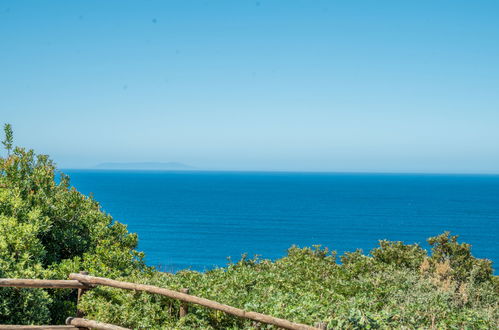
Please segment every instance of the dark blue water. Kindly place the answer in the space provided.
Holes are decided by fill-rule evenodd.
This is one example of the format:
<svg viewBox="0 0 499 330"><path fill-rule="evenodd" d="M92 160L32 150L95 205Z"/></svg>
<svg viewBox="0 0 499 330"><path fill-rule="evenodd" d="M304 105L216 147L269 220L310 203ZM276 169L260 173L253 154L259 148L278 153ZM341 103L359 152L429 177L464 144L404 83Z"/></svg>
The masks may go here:
<svg viewBox="0 0 499 330"><path fill-rule="evenodd" d="M290 245L309 246L319 243L341 253L361 248L368 251L376 246L379 239L399 240L409 243L420 243L427 248L425 240L446 230L459 235L461 240L473 245L473 255L499 262L499 176L483 175L432 175L284 173L107 171L65 170L78 190L86 194L93 192L95 197L115 219L128 225L130 231L138 233L140 242L139 248L145 252L147 263L171 271L187 268L202 270L226 264L228 255L235 261L246 251L250 256L258 254L265 258L277 258L283 256Z"/></svg>

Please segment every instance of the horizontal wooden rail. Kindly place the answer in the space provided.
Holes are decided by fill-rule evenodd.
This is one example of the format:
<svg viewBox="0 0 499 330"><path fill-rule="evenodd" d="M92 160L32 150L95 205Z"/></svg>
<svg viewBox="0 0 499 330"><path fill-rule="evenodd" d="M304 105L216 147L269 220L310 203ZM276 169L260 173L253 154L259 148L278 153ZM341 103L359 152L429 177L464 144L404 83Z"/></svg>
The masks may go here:
<svg viewBox="0 0 499 330"><path fill-rule="evenodd" d="M5 278L0 280L0 287L13 287L36 288L59 288L82 289L88 289L89 286L78 281L74 280L54 280L32 279L15 279Z"/></svg>
<svg viewBox="0 0 499 330"><path fill-rule="evenodd" d="M255 312L248 312L238 308L233 307L207 299L172 290L149 285L118 281L105 278L97 277L86 275L71 273L69 276L70 279L79 281L88 285L102 285L129 290L145 291L151 293L158 294L190 303L196 304L213 309L222 311L229 314L243 318L250 319L259 322L274 325L283 328L293 330L306 330L319 329L314 327L303 324L296 323L286 320Z"/></svg>
<svg viewBox="0 0 499 330"><path fill-rule="evenodd" d="M81 328L81 327L85 328L89 328L101 330L130 330L130 329L110 324L100 322L86 319L82 318L78 318L68 317L66 320L66 324L69 325Z"/></svg>
<svg viewBox="0 0 499 330"><path fill-rule="evenodd" d="M53 330L72 330L79 329L78 327L70 325L0 325L0 330Z"/></svg>

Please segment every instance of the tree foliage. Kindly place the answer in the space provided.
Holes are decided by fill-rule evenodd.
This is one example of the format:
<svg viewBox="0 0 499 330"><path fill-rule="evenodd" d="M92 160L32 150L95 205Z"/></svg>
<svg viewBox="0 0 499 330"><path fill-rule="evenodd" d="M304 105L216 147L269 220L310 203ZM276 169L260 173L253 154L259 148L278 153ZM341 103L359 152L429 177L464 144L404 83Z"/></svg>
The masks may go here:
<svg viewBox="0 0 499 330"><path fill-rule="evenodd" d="M27 278L66 279L69 272L87 270L93 273L109 276L121 276L130 274L136 271L148 271L142 261L142 254L136 251L137 235L128 233L125 225L115 221L108 215L101 211L98 203L90 197L83 195L70 186L69 178L62 173L57 181L55 164L45 155L36 155L33 150L27 150L17 147L12 150L12 132L9 124L5 128L6 137L4 144L9 154L0 160L0 278ZM0 288L0 323L13 323L24 324L50 322L61 323L67 316L75 314L75 293L68 290L47 290Z"/></svg>
<svg viewBox="0 0 499 330"><path fill-rule="evenodd" d="M10 152L12 148L13 142L13 133L11 125L7 123L4 126L5 139L2 142L2 143L7 151L8 155L10 155Z"/></svg>
<svg viewBox="0 0 499 330"><path fill-rule="evenodd" d="M193 294L233 306L304 323L327 322L330 327L353 329L382 328L496 328L499 324L499 281L493 275L491 261L472 257L470 244L461 243L447 232L429 239L431 254L416 244L410 245L382 240L368 255L359 250L344 254L337 262L336 253L320 247L306 248L291 247L285 257L274 261L243 256L239 262L206 272L182 271L175 274L161 273L145 266L142 254L136 251L137 236L128 232L126 227L101 210L97 202L72 188L68 177L58 173L50 158L22 148L12 148L12 132L10 126L5 126L7 157L0 158L0 278L25 278L66 279L69 273L85 270L94 275L176 289L188 287ZM180 319L178 315L179 302L166 297L102 287L98 287L85 294L81 306L89 318L138 329L186 329L265 328L265 326L197 306L190 306L188 317ZM60 324L68 316L75 315L75 292L70 290L56 290L0 288L0 324Z"/></svg>

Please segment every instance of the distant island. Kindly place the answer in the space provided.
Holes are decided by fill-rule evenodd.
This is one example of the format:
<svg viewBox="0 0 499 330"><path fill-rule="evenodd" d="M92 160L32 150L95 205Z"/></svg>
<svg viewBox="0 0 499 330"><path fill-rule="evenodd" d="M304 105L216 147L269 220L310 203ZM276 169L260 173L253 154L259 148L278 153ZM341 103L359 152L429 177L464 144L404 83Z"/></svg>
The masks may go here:
<svg viewBox="0 0 499 330"><path fill-rule="evenodd" d="M185 164L177 162L104 162L106 163L101 163L95 166L95 168L102 169L110 169L133 170L194 170L195 168Z"/></svg>

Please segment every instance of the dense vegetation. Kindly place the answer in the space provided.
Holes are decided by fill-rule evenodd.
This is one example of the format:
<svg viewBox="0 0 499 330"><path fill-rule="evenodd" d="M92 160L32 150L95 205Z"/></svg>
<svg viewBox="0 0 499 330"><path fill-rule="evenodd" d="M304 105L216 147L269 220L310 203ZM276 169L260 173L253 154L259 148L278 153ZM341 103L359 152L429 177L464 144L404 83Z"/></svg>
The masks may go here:
<svg viewBox="0 0 499 330"><path fill-rule="evenodd" d="M55 166L46 155L37 155L31 150L12 147L12 131L7 124L4 145L8 154L0 160L0 277L66 279L69 273L87 269L92 275L108 277L178 289L188 287L191 293L230 305L304 323L327 322L330 327L353 328L433 327L438 328L497 328L499 324L499 280L492 274L491 261L472 257L469 244L458 242L456 236L445 233L428 240L432 248L431 255L417 245L406 245L400 242L380 241L380 246L365 256L360 250L339 257L324 248L290 248L287 256L275 261L243 258L238 262L204 273L185 271L174 274L161 273L145 266L142 254L136 251L137 236L127 232L126 227L101 211L96 201L79 193L70 186L69 178L63 175L57 181ZM260 325L201 307L191 306L187 317L178 319L178 301L153 295L99 287L86 293L81 306L90 318L133 328L265 328ZM70 290L55 290L0 288L0 324L57 324L75 313L75 292Z"/></svg>
<svg viewBox="0 0 499 330"><path fill-rule="evenodd" d="M46 155L37 155L31 150L12 147L12 132L10 126L5 125L6 137L3 143L7 151L7 157L0 159L0 278L26 278L67 279L68 273L85 269L92 273L110 276L126 276L136 272L149 272L142 261L142 254L134 250L137 244L137 236L127 232L126 226L112 220L111 216L100 211L99 204L90 197L82 195L69 185L69 178L61 174L59 182L55 182L55 165ZM0 288L0 324L63 323L66 317L75 314L75 292L68 290L44 290Z"/></svg>

